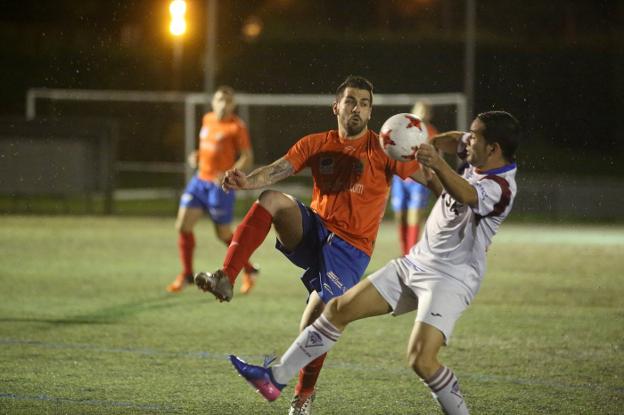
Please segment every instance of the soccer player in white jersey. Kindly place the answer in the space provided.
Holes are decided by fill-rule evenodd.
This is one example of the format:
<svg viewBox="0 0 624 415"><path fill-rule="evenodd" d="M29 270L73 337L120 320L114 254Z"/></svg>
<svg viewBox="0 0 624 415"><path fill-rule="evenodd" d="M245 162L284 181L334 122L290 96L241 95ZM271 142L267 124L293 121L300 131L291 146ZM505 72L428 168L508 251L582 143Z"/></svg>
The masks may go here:
<svg viewBox="0 0 624 415"><path fill-rule="evenodd" d="M428 187L439 197L426 223L422 239L403 257L393 260L346 292L328 303L322 315L299 335L277 364L271 367L250 365L233 355L229 357L238 372L268 400L276 399L285 385L309 362L332 348L350 322L367 317L391 313L397 315L416 310L416 317L408 348L409 365L430 389L446 414L451 415L469 414L454 372L439 362L437 356L441 347L449 342L456 321L478 292L486 267L486 251L500 225L510 212L516 192L516 175L515 152L519 142L519 123L511 114L501 111L490 111L478 115L472 123L469 133L449 132L434 137L431 144L422 144L418 150L417 158L424 167L412 177ZM470 164L461 175L457 174L439 155L438 150L457 154Z"/></svg>

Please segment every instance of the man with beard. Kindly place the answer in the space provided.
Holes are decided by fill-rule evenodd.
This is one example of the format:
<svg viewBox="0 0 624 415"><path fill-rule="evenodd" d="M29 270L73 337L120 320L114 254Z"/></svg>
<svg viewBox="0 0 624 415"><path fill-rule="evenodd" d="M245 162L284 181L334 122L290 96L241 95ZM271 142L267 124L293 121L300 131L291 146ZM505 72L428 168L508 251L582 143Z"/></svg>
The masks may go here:
<svg viewBox="0 0 624 415"><path fill-rule="evenodd" d="M358 283L368 265L385 207L393 174L406 178L420 169L417 161L399 162L388 158L379 143L377 134L368 129L373 100L373 85L363 77L349 76L337 89L332 109L337 119L338 129L305 136L289 149L286 155L269 165L261 167L247 175L237 169L226 171L222 184L224 190L255 189L270 186L309 167L313 178L313 195L309 208L290 195L274 190L264 190L236 230L222 267L214 273L200 273L194 278L198 288L211 293L221 301L230 301L233 294L232 288L238 274L251 255L262 244L273 224L277 235L276 247L294 264L305 270L300 278L310 293L300 324L301 331L320 316L327 302L341 295ZM324 353L301 370L290 410L291 414L309 413L314 394L314 388L325 357Z"/></svg>

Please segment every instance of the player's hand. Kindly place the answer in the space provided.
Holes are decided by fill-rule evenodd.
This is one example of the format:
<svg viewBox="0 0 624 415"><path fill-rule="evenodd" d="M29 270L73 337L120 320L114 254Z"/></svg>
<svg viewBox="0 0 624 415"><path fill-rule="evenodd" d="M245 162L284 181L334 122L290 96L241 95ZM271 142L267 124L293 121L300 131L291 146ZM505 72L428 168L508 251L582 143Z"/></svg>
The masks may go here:
<svg viewBox="0 0 624 415"><path fill-rule="evenodd" d="M230 170L226 171L223 177L221 185L224 191L233 190L238 190L244 188L247 182L247 177L245 173L235 168Z"/></svg>
<svg viewBox="0 0 624 415"><path fill-rule="evenodd" d="M197 151L192 151L187 157L187 162L191 169L196 169L197 167Z"/></svg>
<svg viewBox="0 0 624 415"><path fill-rule="evenodd" d="M437 150L434 146L430 144L424 143L419 146L416 155L416 159L424 166L432 169L435 171L442 159L440 157Z"/></svg>

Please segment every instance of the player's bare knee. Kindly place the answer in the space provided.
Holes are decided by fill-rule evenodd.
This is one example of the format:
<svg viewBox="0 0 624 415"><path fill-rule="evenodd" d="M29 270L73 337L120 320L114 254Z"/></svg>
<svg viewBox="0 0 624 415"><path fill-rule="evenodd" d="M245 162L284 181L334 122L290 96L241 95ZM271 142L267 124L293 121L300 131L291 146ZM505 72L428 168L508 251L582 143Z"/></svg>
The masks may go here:
<svg viewBox="0 0 624 415"><path fill-rule="evenodd" d="M269 189L262 191L258 198L257 202L272 215L274 216L279 209L280 209L283 202L282 200L284 195L281 192Z"/></svg>
<svg viewBox="0 0 624 415"><path fill-rule="evenodd" d="M348 308L346 307L346 303L342 297L337 297L329 301L325 307L324 316L338 328L342 330L350 321L348 314Z"/></svg>
<svg viewBox="0 0 624 415"><path fill-rule="evenodd" d="M420 378L425 380L431 377L435 372L437 368L438 364L436 360L425 354L416 351L408 353L408 364Z"/></svg>
<svg viewBox="0 0 624 415"><path fill-rule="evenodd" d="M189 233L193 231L193 227L191 226L189 226L182 221L180 220L181 221L176 221L175 226L176 231L179 233Z"/></svg>

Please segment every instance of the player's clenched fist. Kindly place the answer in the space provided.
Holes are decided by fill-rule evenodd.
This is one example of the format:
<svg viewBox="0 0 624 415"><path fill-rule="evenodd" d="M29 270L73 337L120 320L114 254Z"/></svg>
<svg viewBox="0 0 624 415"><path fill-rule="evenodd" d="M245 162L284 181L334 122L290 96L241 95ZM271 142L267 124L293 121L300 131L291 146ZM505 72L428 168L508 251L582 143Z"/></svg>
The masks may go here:
<svg viewBox="0 0 624 415"><path fill-rule="evenodd" d="M222 180L222 187L224 191L232 190L236 190L244 188L247 182L247 177L245 173L235 168L225 172L224 176Z"/></svg>
<svg viewBox="0 0 624 415"><path fill-rule="evenodd" d="M435 169L436 166L441 160L437 150L433 145L424 143L420 145L416 154L416 159L423 165Z"/></svg>

